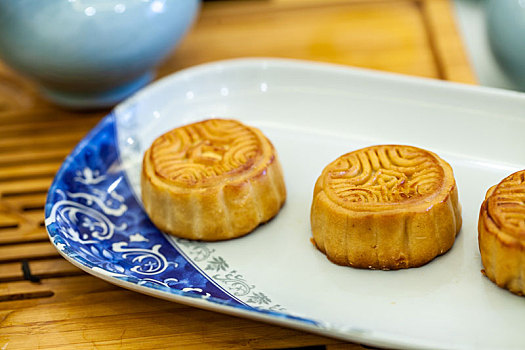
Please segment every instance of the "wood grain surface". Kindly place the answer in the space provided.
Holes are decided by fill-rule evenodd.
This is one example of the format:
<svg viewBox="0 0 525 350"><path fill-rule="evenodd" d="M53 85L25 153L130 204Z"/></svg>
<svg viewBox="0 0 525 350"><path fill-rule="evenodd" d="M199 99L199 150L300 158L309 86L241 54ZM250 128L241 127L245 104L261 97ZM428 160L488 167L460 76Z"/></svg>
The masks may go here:
<svg viewBox="0 0 525 350"><path fill-rule="evenodd" d="M34 84L0 63L0 349L110 349L114 348L259 349L295 348L318 349L364 349L363 346L293 330L211 312L157 299L122 289L86 274L62 259L49 242L44 225L43 210L47 191L55 173L70 150L108 111L82 112L65 111L41 98ZM252 56L293 58L322 61L466 83L476 83L458 34L449 0L238 0L204 2L199 19L178 48L158 69L157 78L200 63L222 59ZM25 280L22 271L23 260L40 282Z"/></svg>

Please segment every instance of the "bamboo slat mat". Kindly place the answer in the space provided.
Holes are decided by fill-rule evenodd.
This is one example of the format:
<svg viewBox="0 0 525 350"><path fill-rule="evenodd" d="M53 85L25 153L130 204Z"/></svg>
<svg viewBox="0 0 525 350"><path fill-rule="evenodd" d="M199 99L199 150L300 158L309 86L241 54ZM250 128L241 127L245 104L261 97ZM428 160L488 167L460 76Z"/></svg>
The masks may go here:
<svg viewBox="0 0 525 350"><path fill-rule="evenodd" d="M365 349L359 345L197 309L175 303L160 300L119 288L84 273L61 258L48 240L44 224L43 210L47 191L55 173L70 150L108 111L78 113L60 109L41 99L33 84L0 64L0 349L145 348L235 349L250 348L278 349L309 346L309 349ZM287 57L323 61L467 83L475 83L474 77L455 26L451 5L448 0L260 0L256 1L214 1L204 3L200 17L191 31L179 47L157 71L160 77L192 65L220 59L251 56ZM21 269L25 263L40 282L30 281Z"/></svg>

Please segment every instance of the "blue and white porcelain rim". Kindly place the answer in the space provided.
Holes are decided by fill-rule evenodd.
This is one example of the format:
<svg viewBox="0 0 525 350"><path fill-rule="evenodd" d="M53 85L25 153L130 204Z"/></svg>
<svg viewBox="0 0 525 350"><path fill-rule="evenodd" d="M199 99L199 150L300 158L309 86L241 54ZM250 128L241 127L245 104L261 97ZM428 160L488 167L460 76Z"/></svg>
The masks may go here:
<svg viewBox="0 0 525 350"><path fill-rule="evenodd" d="M62 190L58 187L58 180L64 177L64 172L69 169L70 165L81 150L100 133L101 128L106 124L114 125L114 115L112 113L107 116L92 130L86 136L75 148L70 155L67 156L62 166L57 173L53 182L50 187L46 207L46 226L52 242L60 253L69 260L73 262L78 266L91 273L92 272L97 275L102 275L107 277L118 278L118 274L107 272L97 267L93 267L89 262L86 262L79 258L74 259L63 251L52 238L57 234L53 229L52 224L57 222L50 218L47 212L52 211L53 205L50 198L52 194ZM173 241L175 238L165 234L166 239L171 245L171 247L184 257L196 270L210 282L215 285L232 299L243 305L247 309L253 309L249 305L243 302L220 286L191 260L185 253L178 248L177 244ZM182 295L187 295L194 298L194 295L176 289L170 288L170 291L179 293ZM217 299L215 303L224 303ZM294 317L289 315L282 315L286 317ZM214 300L213 296L208 298ZM77 259L81 260L80 264ZM140 201L136 202L140 205ZM116 141L113 140L116 146ZM135 194L131 191L133 195Z"/></svg>
<svg viewBox="0 0 525 350"><path fill-rule="evenodd" d="M241 305L230 306L224 301L210 297L204 298L201 296L175 289L170 287L170 292L165 291L162 287L155 288L147 285L141 285L121 279L118 275L105 270L91 264L80 257L73 257L58 246L57 242L53 239L56 235L51 225L56 222L49 221L49 217L46 217L46 227L51 242L62 256L73 265L90 274L121 287L163 299L174 301L189 305L206 309L211 309L225 313L292 327L322 334L320 324L316 322L273 311L268 311L254 308L244 303L240 302ZM67 157L62 166L57 173L53 182L49 190L49 194L56 192L59 179L64 176L64 173L79 152L99 133L102 126L115 118L112 113L107 116L92 130L81 141ZM202 275L212 283L217 285L212 278L201 270L197 268ZM195 266L192 261L179 250L176 246L172 244L173 248L180 252L189 263ZM52 206L48 194L48 200L46 204L46 212L48 212ZM235 296L218 286L220 288L234 300L238 300ZM357 339L355 335L351 339Z"/></svg>
<svg viewBox="0 0 525 350"><path fill-rule="evenodd" d="M174 294L142 286L111 277L102 273L92 270L59 251L62 256L73 265L90 274L107 282L126 289L153 297L209 311L218 312L228 315L249 319L266 323L312 333L325 337L329 336L337 339L374 346L387 348L394 346L406 349L425 349L420 346L416 346L412 343L407 342L403 337L398 337L395 335L388 335L384 334L380 337L370 337L370 333L355 331L342 331L322 327L287 318L275 317L268 313L219 304L214 304L212 309L210 306L210 302L183 292L180 294ZM384 341L387 336L391 341Z"/></svg>

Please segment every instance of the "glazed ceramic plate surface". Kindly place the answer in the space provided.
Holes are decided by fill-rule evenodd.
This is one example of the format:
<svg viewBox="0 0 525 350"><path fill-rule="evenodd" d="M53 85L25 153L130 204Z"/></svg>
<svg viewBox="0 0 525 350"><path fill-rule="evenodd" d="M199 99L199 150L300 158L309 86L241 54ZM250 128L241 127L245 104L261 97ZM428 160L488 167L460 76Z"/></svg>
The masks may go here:
<svg viewBox="0 0 525 350"><path fill-rule="evenodd" d="M477 222L480 206L487 189L511 173L525 167L525 116L525 98L522 94L323 64L271 59L242 59L209 64L182 71L155 83L120 105L85 137L63 164L50 190L46 207L46 224L52 241L64 257L89 273L126 288L162 298L203 308L264 321L376 346L411 348L505 349L525 347L525 300L497 287L482 275L477 239ZM452 249L423 267L397 271L362 270L333 265L310 242L309 213L314 184L325 165L344 153L375 144L409 144L433 151L450 163L454 170L463 210L463 227ZM140 201L140 172L143 153L157 136L175 127L211 117L230 117L260 128L274 144L282 162L288 193L286 204L276 218L243 238L217 243L193 242L166 236L153 226L142 209Z"/></svg>

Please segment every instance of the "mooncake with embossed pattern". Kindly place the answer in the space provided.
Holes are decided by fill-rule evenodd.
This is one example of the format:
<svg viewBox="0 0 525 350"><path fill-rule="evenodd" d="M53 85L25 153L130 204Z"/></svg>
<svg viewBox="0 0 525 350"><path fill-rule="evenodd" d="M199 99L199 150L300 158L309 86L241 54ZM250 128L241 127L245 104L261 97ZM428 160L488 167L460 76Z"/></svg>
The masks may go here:
<svg viewBox="0 0 525 350"><path fill-rule="evenodd" d="M315 185L311 213L312 242L334 263L360 268L381 269L389 270L422 266L451 248L462 223L458 192L452 169L449 164L433 153L416 147L399 145L379 145L365 148L343 155L325 167Z"/></svg>
<svg viewBox="0 0 525 350"><path fill-rule="evenodd" d="M525 295L525 170L521 170L507 177L498 184L489 189L480 210L478 225L478 235L479 247L485 275L492 281L500 287L505 288L516 294Z"/></svg>
<svg viewBox="0 0 525 350"><path fill-rule="evenodd" d="M174 129L158 137L144 154L142 173L142 198L145 209L153 223L163 231L182 238L210 241L231 239L248 233L277 214L285 201L286 193L282 170L275 150L272 144L259 129L244 125L237 120L217 119L210 119Z"/></svg>

